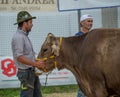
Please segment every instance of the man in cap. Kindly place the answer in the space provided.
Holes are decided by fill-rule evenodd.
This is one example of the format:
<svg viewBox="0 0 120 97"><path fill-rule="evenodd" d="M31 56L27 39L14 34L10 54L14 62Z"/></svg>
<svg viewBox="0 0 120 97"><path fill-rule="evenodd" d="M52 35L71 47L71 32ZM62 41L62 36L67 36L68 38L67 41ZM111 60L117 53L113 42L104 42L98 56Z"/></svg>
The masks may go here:
<svg viewBox="0 0 120 97"><path fill-rule="evenodd" d="M91 29L93 25L93 17L91 15L88 14L82 15L80 19L80 21L81 31L75 34L78 35L83 35L84 33L88 33Z"/></svg>
<svg viewBox="0 0 120 97"><path fill-rule="evenodd" d="M15 23L15 25L18 24L18 28L12 39L12 43L11 43L13 55L14 61L17 68L18 69L17 76L21 83L21 90L20 97L42 97L42 95L40 91L40 85L41 87L40 83L39 78L36 74L35 76L34 67L40 68L44 68L44 63L45 62L41 61L36 62L35 59L35 52L34 52L32 44L28 36L28 35L31 30L33 25L32 23L32 19L34 19L37 17L33 17L26 11L20 11L17 15L17 23Z"/></svg>
<svg viewBox="0 0 120 97"><path fill-rule="evenodd" d="M80 19L80 21L81 31L75 34L77 36L79 36L89 32L91 29L93 25L93 17L91 15L87 14L83 15L82 15ZM85 97L85 96L81 90L80 87L78 91L77 97Z"/></svg>

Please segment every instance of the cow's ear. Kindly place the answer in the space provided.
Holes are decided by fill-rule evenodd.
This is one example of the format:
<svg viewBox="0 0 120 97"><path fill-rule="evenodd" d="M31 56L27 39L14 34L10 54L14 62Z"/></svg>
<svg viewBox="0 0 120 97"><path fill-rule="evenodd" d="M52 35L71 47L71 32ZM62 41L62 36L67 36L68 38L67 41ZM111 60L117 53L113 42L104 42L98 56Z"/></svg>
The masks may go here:
<svg viewBox="0 0 120 97"><path fill-rule="evenodd" d="M55 36L51 33L49 33L47 37L47 43L52 44L55 39L56 39Z"/></svg>
<svg viewBox="0 0 120 97"><path fill-rule="evenodd" d="M48 43L52 43L51 44L56 40L56 37L51 33L49 33L47 37Z"/></svg>
<svg viewBox="0 0 120 97"><path fill-rule="evenodd" d="M55 37L52 33L48 33L48 36L46 37Z"/></svg>

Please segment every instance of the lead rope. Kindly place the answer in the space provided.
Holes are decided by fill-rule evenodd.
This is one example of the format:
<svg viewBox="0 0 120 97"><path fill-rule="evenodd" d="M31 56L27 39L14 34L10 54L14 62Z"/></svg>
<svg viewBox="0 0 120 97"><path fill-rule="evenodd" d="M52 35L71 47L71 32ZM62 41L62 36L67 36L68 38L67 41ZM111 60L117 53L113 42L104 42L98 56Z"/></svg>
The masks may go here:
<svg viewBox="0 0 120 97"><path fill-rule="evenodd" d="M52 72L50 72L46 74L45 86L44 89L45 89L47 85L48 75Z"/></svg>

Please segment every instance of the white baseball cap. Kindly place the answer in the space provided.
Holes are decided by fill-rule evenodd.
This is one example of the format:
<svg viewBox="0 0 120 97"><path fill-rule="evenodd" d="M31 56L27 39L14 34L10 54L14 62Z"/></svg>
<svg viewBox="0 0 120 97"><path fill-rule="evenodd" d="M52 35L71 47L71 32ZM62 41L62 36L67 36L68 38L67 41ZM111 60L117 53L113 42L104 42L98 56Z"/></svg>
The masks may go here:
<svg viewBox="0 0 120 97"><path fill-rule="evenodd" d="M83 15L82 15L80 19L80 23L81 22L89 18L93 19L93 17L91 15L87 14Z"/></svg>

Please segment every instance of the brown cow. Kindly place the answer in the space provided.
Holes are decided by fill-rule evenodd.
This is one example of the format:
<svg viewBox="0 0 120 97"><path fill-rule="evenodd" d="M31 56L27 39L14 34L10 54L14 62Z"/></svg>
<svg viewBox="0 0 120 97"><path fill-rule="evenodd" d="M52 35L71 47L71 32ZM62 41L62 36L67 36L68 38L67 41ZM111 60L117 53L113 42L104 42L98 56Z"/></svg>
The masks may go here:
<svg viewBox="0 0 120 97"><path fill-rule="evenodd" d="M66 68L72 72L76 78L77 81L79 86L85 94L88 97L109 97L112 95L116 95L116 97L120 97L120 29L95 29L90 32L81 36L65 37L59 38L61 37L56 37L52 34L48 34L48 35L45 41L42 46L41 50L38 56L38 58L44 58L46 61L46 65L44 70L49 71L55 69L54 62L57 63L57 68Z"/></svg>

